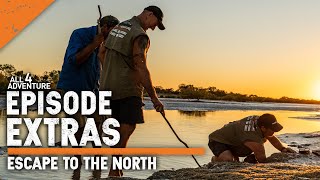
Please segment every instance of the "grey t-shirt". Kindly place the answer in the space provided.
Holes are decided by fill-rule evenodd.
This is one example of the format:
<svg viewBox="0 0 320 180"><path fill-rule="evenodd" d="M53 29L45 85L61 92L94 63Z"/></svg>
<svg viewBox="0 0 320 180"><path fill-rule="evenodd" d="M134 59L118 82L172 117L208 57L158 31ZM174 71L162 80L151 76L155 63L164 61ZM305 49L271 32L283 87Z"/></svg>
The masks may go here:
<svg viewBox="0 0 320 180"><path fill-rule="evenodd" d="M257 125L257 120L260 116L251 116L247 117L237 121L231 122L220 129L217 130L213 132L209 135L209 140L211 141L215 141L226 144L235 146L239 146L243 144L246 141L251 141L256 142L262 144L266 141L261 130Z"/></svg>
<svg viewBox="0 0 320 180"><path fill-rule="evenodd" d="M141 26L141 22L136 16L131 19L123 22L113 28L105 42L105 46L107 50L105 58L103 61L103 65L100 82L100 90L108 90L112 91L112 99L114 100L134 96L142 98L144 89L138 77L138 73L133 67L133 44L135 39L140 36L144 36L148 38L146 33Z"/></svg>

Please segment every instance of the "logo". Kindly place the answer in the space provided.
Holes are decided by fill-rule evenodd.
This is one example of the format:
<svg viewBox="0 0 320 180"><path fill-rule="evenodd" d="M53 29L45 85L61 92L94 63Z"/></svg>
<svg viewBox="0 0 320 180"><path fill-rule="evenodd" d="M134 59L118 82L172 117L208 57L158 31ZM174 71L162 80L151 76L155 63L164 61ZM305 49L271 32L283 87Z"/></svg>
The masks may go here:
<svg viewBox="0 0 320 180"><path fill-rule="evenodd" d="M51 4L55 1L53 0L21 0L17 1L13 0L4 0L0 2L0 17L1 21L0 26L0 48L3 47L17 35L29 24L39 15Z"/></svg>

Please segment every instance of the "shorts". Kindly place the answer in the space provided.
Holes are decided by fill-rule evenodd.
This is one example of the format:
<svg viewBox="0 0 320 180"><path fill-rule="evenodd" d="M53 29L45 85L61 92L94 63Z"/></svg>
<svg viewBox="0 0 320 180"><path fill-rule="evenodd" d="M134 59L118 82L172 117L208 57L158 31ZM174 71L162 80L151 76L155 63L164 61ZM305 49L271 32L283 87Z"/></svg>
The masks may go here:
<svg viewBox="0 0 320 180"><path fill-rule="evenodd" d="M122 98L124 99L112 100L110 102L110 107L112 111L112 113L111 117L116 119L120 124L129 124L131 125L140 124L144 123L143 110L144 103L143 103L141 98L139 97L131 96L133 97Z"/></svg>
<svg viewBox="0 0 320 180"><path fill-rule="evenodd" d="M212 151L214 155L218 157L221 153L227 150L230 150L234 156L241 157L245 157L251 154L252 152L252 150L246 146L244 145L238 146L234 146L222 143L215 141L209 141L208 145L211 150Z"/></svg>

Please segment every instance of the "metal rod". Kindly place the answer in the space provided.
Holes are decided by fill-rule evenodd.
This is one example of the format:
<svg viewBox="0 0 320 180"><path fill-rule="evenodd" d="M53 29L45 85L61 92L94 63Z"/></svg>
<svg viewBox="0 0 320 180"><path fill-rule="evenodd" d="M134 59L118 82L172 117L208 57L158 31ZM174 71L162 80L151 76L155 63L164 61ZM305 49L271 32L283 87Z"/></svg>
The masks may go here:
<svg viewBox="0 0 320 180"><path fill-rule="evenodd" d="M185 142L181 140L171 125L165 116L164 113L161 112L161 114L171 129L173 133L174 133L178 140L188 148L190 147L185 143ZM193 155L191 155L199 167L201 167L197 160L196 159Z"/></svg>
<svg viewBox="0 0 320 180"><path fill-rule="evenodd" d="M99 19L97 20L98 28L98 33L100 33L101 29L100 25L100 21L102 17L102 15L100 5L98 5L99 15Z"/></svg>
<svg viewBox="0 0 320 180"><path fill-rule="evenodd" d="M102 16L100 5L98 5L99 15L99 20L101 20Z"/></svg>

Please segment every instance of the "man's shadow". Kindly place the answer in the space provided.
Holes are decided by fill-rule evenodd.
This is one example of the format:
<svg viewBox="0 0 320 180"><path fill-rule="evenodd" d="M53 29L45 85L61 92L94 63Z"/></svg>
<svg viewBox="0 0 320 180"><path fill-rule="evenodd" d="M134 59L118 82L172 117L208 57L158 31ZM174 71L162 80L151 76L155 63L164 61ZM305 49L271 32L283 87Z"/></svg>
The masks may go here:
<svg viewBox="0 0 320 180"><path fill-rule="evenodd" d="M80 180L81 174L81 169L82 165L78 165L80 166L75 170L74 169L72 177L71 179L74 180ZM93 170L92 173L91 177L89 177L90 180L101 179L101 170Z"/></svg>

